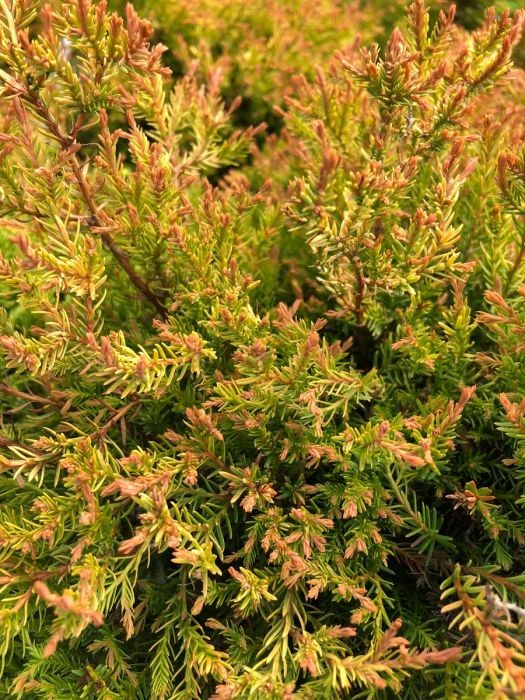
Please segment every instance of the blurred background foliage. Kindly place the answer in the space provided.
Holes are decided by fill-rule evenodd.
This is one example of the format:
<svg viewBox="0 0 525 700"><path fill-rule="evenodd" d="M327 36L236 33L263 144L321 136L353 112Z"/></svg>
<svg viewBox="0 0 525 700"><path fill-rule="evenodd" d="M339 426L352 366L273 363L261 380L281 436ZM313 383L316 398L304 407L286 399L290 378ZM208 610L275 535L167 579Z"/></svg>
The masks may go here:
<svg viewBox="0 0 525 700"><path fill-rule="evenodd" d="M149 19L155 27L155 39L168 46L164 61L173 71L175 77L182 75L194 61L198 61L198 70L203 74L218 67L225 77L223 84L223 96L228 103L239 95L244 99L234 118L239 127L264 121L268 126L267 133L278 131L283 125L275 108L294 92L294 81L301 73L311 80L317 67L326 64L334 52L357 42L366 46L373 39L383 48L395 26L404 26L409 0L252 0L199 0L189 3L184 0L135 0L134 5L140 15ZM456 4L456 23L471 31L481 25L486 9L494 6L499 13L505 9L514 11L524 6L520 0L459 0ZM447 10L452 3L447 0L433 0L428 3L431 13L431 23L435 21L440 10ZM525 45L523 40L515 55L515 64L525 66ZM123 13L127 0L110 0L109 7Z"/></svg>

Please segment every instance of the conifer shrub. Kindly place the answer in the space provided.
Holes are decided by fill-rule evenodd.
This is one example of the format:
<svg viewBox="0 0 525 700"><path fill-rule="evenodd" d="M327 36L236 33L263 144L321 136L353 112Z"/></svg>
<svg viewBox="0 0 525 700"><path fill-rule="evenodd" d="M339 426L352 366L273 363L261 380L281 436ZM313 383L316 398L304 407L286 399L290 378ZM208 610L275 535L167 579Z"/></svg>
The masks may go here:
<svg viewBox="0 0 525 700"><path fill-rule="evenodd" d="M454 26L454 8L441 12L433 27L422 0L413 2L401 29L394 29L383 52L351 42L279 96L289 64L259 97L275 107L284 128L268 137L260 124L234 125L237 99L227 100L220 72L193 63L182 76L169 75L151 26L128 5L122 17L89 0L44 5L34 0L0 0L0 289L3 304L0 320L0 697L27 699L143 699L518 698L525 695L525 576L522 549L525 536L525 76L511 65L524 17L491 11L473 34ZM306 42L305 66L315 61Z"/></svg>

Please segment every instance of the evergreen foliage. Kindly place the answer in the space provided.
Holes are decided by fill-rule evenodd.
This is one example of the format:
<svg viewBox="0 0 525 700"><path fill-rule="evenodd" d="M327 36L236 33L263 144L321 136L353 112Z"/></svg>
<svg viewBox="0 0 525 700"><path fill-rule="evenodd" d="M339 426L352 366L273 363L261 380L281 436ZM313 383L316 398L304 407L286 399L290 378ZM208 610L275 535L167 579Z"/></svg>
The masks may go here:
<svg viewBox="0 0 525 700"><path fill-rule="evenodd" d="M103 1L0 0L0 511L0 696L28 700L85 698L308 700L320 698L517 698L525 696L525 566L521 549L525 536L525 74L511 65L524 14L490 11L472 34L454 24L454 7L440 11L433 26L422 0L415 1L384 47L359 48L358 34L368 38L378 30L367 7L352 15L344 3L302 0L273 3L223 1L223 23L206 21L216 10L213 2L171 5L166 31L184 47L175 61L153 37L153 26L129 6L114 14ZM276 114L270 134L257 120ZM242 116L236 88L249 103Z"/></svg>

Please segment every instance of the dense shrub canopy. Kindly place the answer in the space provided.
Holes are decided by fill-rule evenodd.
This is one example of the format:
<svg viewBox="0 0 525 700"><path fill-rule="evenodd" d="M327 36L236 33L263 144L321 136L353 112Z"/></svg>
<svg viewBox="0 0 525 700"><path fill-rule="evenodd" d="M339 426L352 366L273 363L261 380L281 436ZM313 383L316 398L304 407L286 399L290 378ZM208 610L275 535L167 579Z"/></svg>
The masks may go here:
<svg viewBox="0 0 525 700"><path fill-rule="evenodd" d="M368 40L381 34L377 7L321 0L144 3L158 31L129 5L114 14L105 2L0 0L0 494L0 696L27 699L143 699L500 698L525 697L525 576L522 549L525 529L525 75L511 64L524 16L491 9L471 34L454 23L454 7L428 12L418 0L400 17L383 50Z"/></svg>

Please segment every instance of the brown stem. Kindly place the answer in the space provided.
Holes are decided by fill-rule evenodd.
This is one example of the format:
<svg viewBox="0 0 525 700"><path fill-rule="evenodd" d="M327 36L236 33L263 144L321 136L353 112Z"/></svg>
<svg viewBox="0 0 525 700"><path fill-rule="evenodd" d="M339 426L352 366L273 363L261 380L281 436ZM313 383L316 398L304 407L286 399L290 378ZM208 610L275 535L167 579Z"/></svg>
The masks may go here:
<svg viewBox="0 0 525 700"><path fill-rule="evenodd" d="M48 398L43 398L38 396L31 393L27 393L16 389L4 383L0 383L0 393L8 394L25 400L29 402L42 403L40 404L50 405L58 403Z"/></svg>
<svg viewBox="0 0 525 700"><path fill-rule="evenodd" d="M520 600L525 601L525 595L518 586L504 577L491 572L485 571L482 567L462 566L462 569L465 573L477 575L489 581L494 584L500 585L506 588L516 595Z"/></svg>
<svg viewBox="0 0 525 700"><path fill-rule="evenodd" d="M154 305L157 310L161 313L162 317L166 317L167 313L166 308L150 288L146 281L141 278L131 265L127 256L114 241L110 234L106 231L101 231L102 240L118 262L136 288ZM81 168L75 155L72 155L72 170L80 190L91 214L91 227L101 229L102 223L99 218L97 208L93 200L91 192Z"/></svg>
<svg viewBox="0 0 525 700"><path fill-rule="evenodd" d="M138 400L135 400L130 403L116 411L114 415L97 431L91 434L90 437L92 439L100 439L133 408L138 405Z"/></svg>
<svg viewBox="0 0 525 700"><path fill-rule="evenodd" d="M30 446L15 440L11 439L0 434L0 447L14 447L21 448L36 455L40 455L42 453Z"/></svg>
<svg viewBox="0 0 525 700"><path fill-rule="evenodd" d="M93 199L90 189L77 158L75 150L69 154L74 177L91 215L88 225L93 229L99 229L102 240L127 275L132 283L159 312L164 319L167 315L166 308L149 286L147 282L134 270L127 256L115 242L109 232L102 230L102 223L99 216L98 209ZM61 129L39 97L27 93L23 95L40 114L45 120L51 132L59 142L64 150L67 151L78 145L75 139L68 135L63 134Z"/></svg>

